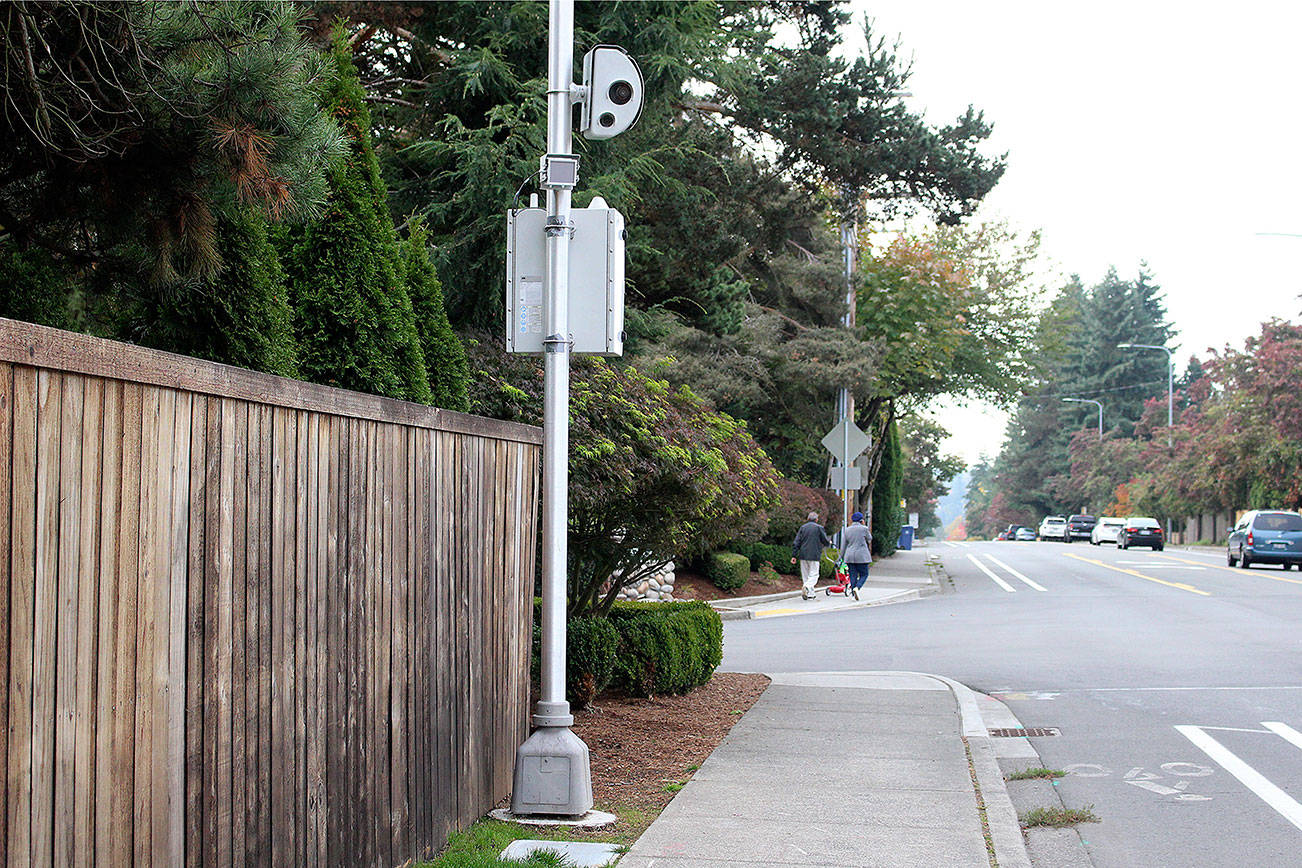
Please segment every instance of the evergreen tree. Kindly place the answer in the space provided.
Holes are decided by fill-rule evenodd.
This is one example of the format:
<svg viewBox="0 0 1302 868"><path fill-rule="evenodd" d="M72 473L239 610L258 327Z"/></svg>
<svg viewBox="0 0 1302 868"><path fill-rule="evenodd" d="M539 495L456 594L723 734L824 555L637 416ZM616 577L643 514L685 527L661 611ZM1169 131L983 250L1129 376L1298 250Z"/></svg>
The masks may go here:
<svg viewBox="0 0 1302 868"><path fill-rule="evenodd" d="M308 380L425 403L431 400L430 384L403 265L402 256L370 136L370 116L345 38L337 31L329 54L335 77L327 95L326 111L340 123L350 140L349 154L330 170L327 208L320 220L285 231L282 244L300 351L299 371Z"/></svg>
<svg viewBox="0 0 1302 868"><path fill-rule="evenodd" d="M69 286L72 279L50 253L38 248L22 250L11 237L0 243L0 316L65 329L71 327Z"/></svg>
<svg viewBox="0 0 1302 868"><path fill-rule="evenodd" d="M239 218L219 217L216 233L221 270L210 278L194 279L179 286L140 293L121 326L125 338L164 350L285 376L297 376L297 350L284 274L268 236L265 220L248 211Z"/></svg>
<svg viewBox="0 0 1302 868"><path fill-rule="evenodd" d="M463 412L469 412L467 392L469 373L465 350L450 325L445 308L443 289L429 257L427 246L427 234L423 221L412 220L407 238L402 245L408 287L429 379L432 401L437 406Z"/></svg>
<svg viewBox="0 0 1302 868"><path fill-rule="evenodd" d="M878 474L872 489L872 549L875 554L889 555L895 552L900 531L905 516L900 505L903 494L905 470L898 426L893 421L886 429Z"/></svg>

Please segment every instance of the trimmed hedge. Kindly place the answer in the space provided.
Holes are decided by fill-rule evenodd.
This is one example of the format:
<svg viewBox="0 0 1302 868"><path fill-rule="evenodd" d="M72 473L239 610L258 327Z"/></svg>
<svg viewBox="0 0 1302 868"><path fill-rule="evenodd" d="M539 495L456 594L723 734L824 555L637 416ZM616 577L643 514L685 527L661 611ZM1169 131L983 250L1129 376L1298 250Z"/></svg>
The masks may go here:
<svg viewBox="0 0 1302 868"><path fill-rule="evenodd" d="M684 693L707 682L722 659L722 623L717 613L705 602L680 601L664 603L617 602L607 617L586 616L570 617L567 622L566 696L574 708L583 708L608 687L635 697ZM536 684L540 676L541 631L540 624L540 600L535 598L531 673Z"/></svg>
<svg viewBox="0 0 1302 868"><path fill-rule="evenodd" d="M799 570L798 564L791 564L791 549L789 545L782 545L757 542L758 543L738 544L733 546L733 550L748 558L751 571L758 571L765 562L770 563L776 571L783 574L792 575L798 574Z"/></svg>
<svg viewBox="0 0 1302 868"><path fill-rule="evenodd" d="M620 646L615 662L613 686L634 697L684 693L707 682L721 661L722 651L722 623L718 614L707 603L696 601L661 603L616 602L608 617L620 636Z"/></svg>
<svg viewBox="0 0 1302 868"><path fill-rule="evenodd" d="M728 552L713 552L707 556L705 565L708 579L721 590L728 591L741 587L748 580L750 571L750 560L744 555Z"/></svg>
<svg viewBox="0 0 1302 868"><path fill-rule="evenodd" d="M566 666L566 698L574 708L583 708L590 704L595 697L608 687L614 674L616 658L620 644L620 636L609 619L591 616L580 616L567 619ZM533 624L533 652L531 660L531 675L536 684L540 679L541 637L541 601L535 597Z"/></svg>

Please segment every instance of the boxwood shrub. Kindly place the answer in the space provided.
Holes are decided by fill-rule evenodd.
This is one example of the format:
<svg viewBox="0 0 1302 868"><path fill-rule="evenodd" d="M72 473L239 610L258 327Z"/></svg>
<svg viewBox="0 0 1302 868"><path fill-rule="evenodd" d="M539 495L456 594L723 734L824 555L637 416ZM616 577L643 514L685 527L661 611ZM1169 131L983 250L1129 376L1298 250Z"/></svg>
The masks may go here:
<svg viewBox="0 0 1302 868"><path fill-rule="evenodd" d="M793 575L799 572L799 565L791 563L791 547L782 545L758 542L743 544L734 544L733 550L747 557L752 571L758 571L765 562L769 562L778 573Z"/></svg>
<svg viewBox="0 0 1302 868"><path fill-rule="evenodd" d="M607 618L619 635L619 646L615 661L613 686L631 695L642 696L685 693L707 682L721 661L722 649L722 625L719 615L705 602L683 601L664 603L621 602L615 604Z"/></svg>
<svg viewBox="0 0 1302 868"><path fill-rule="evenodd" d="M576 709L586 707L595 697L609 686L615 671L616 656L620 646L620 637L609 618L590 616L569 617L567 624L566 649L566 700ZM541 600L535 599L533 626L533 653L531 661L531 675L536 684L540 679L541 635Z"/></svg>
<svg viewBox="0 0 1302 868"><path fill-rule="evenodd" d="M729 591L741 587L748 580L751 567L749 559L744 555L728 552L713 552L707 556L705 565L708 579L721 590Z"/></svg>

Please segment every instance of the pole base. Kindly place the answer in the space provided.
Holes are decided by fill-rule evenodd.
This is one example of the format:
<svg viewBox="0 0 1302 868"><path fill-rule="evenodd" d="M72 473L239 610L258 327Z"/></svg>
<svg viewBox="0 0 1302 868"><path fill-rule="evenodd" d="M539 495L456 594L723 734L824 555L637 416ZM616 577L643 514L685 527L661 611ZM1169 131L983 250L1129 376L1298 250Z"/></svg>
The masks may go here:
<svg viewBox="0 0 1302 868"><path fill-rule="evenodd" d="M513 781L511 812L518 815L580 816L588 812L593 806L589 750L585 743L566 727L543 727L538 729L517 749Z"/></svg>

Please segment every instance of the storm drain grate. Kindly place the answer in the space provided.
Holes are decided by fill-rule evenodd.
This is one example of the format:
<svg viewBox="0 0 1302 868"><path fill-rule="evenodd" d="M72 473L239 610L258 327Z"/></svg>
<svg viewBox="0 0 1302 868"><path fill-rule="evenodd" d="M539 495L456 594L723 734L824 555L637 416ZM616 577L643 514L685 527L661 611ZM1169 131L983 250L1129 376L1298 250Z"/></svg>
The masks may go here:
<svg viewBox="0 0 1302 868"><path fill-rule="evenodd" d="M1035 737L1056 736L1060 735L1060 729L1053 727L1036 727L1034 728L996 728L988 730L990 737Z"/></svg>

